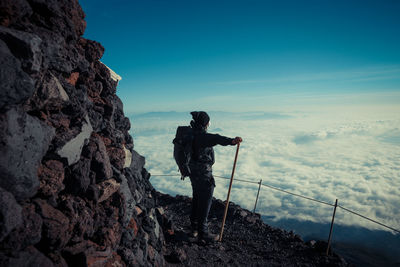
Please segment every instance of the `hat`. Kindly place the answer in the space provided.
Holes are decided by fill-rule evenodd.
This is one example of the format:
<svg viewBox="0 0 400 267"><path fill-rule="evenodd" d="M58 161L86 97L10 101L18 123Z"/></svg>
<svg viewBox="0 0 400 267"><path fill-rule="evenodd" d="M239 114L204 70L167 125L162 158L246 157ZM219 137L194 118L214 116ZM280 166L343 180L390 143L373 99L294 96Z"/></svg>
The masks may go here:
<svg viewBox="0 0 400 267"><path fill-rule="evenodd" d="M209 115L206 112L202 111L194 111L190 113L192 116L195 123L201 126L205 127L209 123L210 119Z"/></svg>

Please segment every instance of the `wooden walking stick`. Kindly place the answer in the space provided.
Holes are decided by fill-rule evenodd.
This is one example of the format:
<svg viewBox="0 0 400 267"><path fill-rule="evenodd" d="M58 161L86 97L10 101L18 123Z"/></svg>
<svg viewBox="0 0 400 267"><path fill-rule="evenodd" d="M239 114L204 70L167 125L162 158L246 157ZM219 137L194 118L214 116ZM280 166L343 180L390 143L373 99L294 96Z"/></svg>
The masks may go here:
<svg viewBox="0 0 400 267"><path fill-rule="evenodd" d="M224 229L224 227L227 215L229 205L229 201L231 189L233 181L234 174L236 166L240 143L238 143L233 166L230 182L225 208L220 234L219 239L220 243L222 241L222 237Z"/></svg>

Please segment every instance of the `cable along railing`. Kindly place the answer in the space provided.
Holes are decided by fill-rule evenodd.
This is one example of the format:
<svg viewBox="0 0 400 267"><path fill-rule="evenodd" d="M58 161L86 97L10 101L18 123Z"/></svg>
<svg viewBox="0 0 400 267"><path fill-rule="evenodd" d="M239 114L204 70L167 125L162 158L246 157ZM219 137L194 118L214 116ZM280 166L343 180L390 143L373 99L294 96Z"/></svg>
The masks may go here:
<svg viewBox="0 0 400 267"><path fill-rule="evenodd" d="M328 254L332 236L332 232L334 223L335 216L337 208L339 208L354 215L358 216L373 223L377 224L381 226L397 233L400 233L400 230L368 217L357 212L347 208L341 205L338 205L338 200L337 198L334 204L332 204L327 202L288 191L274 186L263 183L261 178L258 182L249 180L237 179L235 177L234 181L258 185L258 188L254 206L253 213L256 211L257 203L259 198L259 194L261 190L261 187L265 187L274 190L279 191L283 193L292 195L301 198L309 200L321 204L335 208L334 209L332 219L330 227L330 231L328 239L328 245L326 253ZM180 174L151 174L151 176L156 177L180 177ZM216 175L212 175L216 178L229 180L232 179L227 177Z"/></svg>

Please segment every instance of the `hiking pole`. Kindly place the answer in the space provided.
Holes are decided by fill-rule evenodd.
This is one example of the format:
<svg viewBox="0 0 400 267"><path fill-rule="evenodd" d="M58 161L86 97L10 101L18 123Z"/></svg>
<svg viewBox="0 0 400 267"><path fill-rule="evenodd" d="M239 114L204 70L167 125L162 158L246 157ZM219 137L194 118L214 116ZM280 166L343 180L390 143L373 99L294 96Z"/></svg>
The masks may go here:
<svg viewBox="0 0 400 267"><path fill-rule="evenodd" d="M230 182L229 188L228 191L226 203L224 213L221 229L220 235L219 238L219 242L221 242L224 229L224 227L227 215L229 205L229 201L231 189L233 181L234 174L236 166L240 143L238 143L233 166Z"/></svg>

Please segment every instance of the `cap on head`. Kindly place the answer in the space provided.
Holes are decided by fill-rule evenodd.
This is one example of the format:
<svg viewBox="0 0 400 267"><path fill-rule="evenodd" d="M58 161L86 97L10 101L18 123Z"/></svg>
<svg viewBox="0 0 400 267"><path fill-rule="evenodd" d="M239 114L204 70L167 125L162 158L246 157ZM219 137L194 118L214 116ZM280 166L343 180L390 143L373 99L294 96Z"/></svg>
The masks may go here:
<svg viewBox="0 0 400 267"><path fill-rule="evenodd" d="M194 111L190 113L192 115L194 123L200 126L205 127L207 126L210 120L210 118L208 114L206 112L202 111Z"/></svg>

